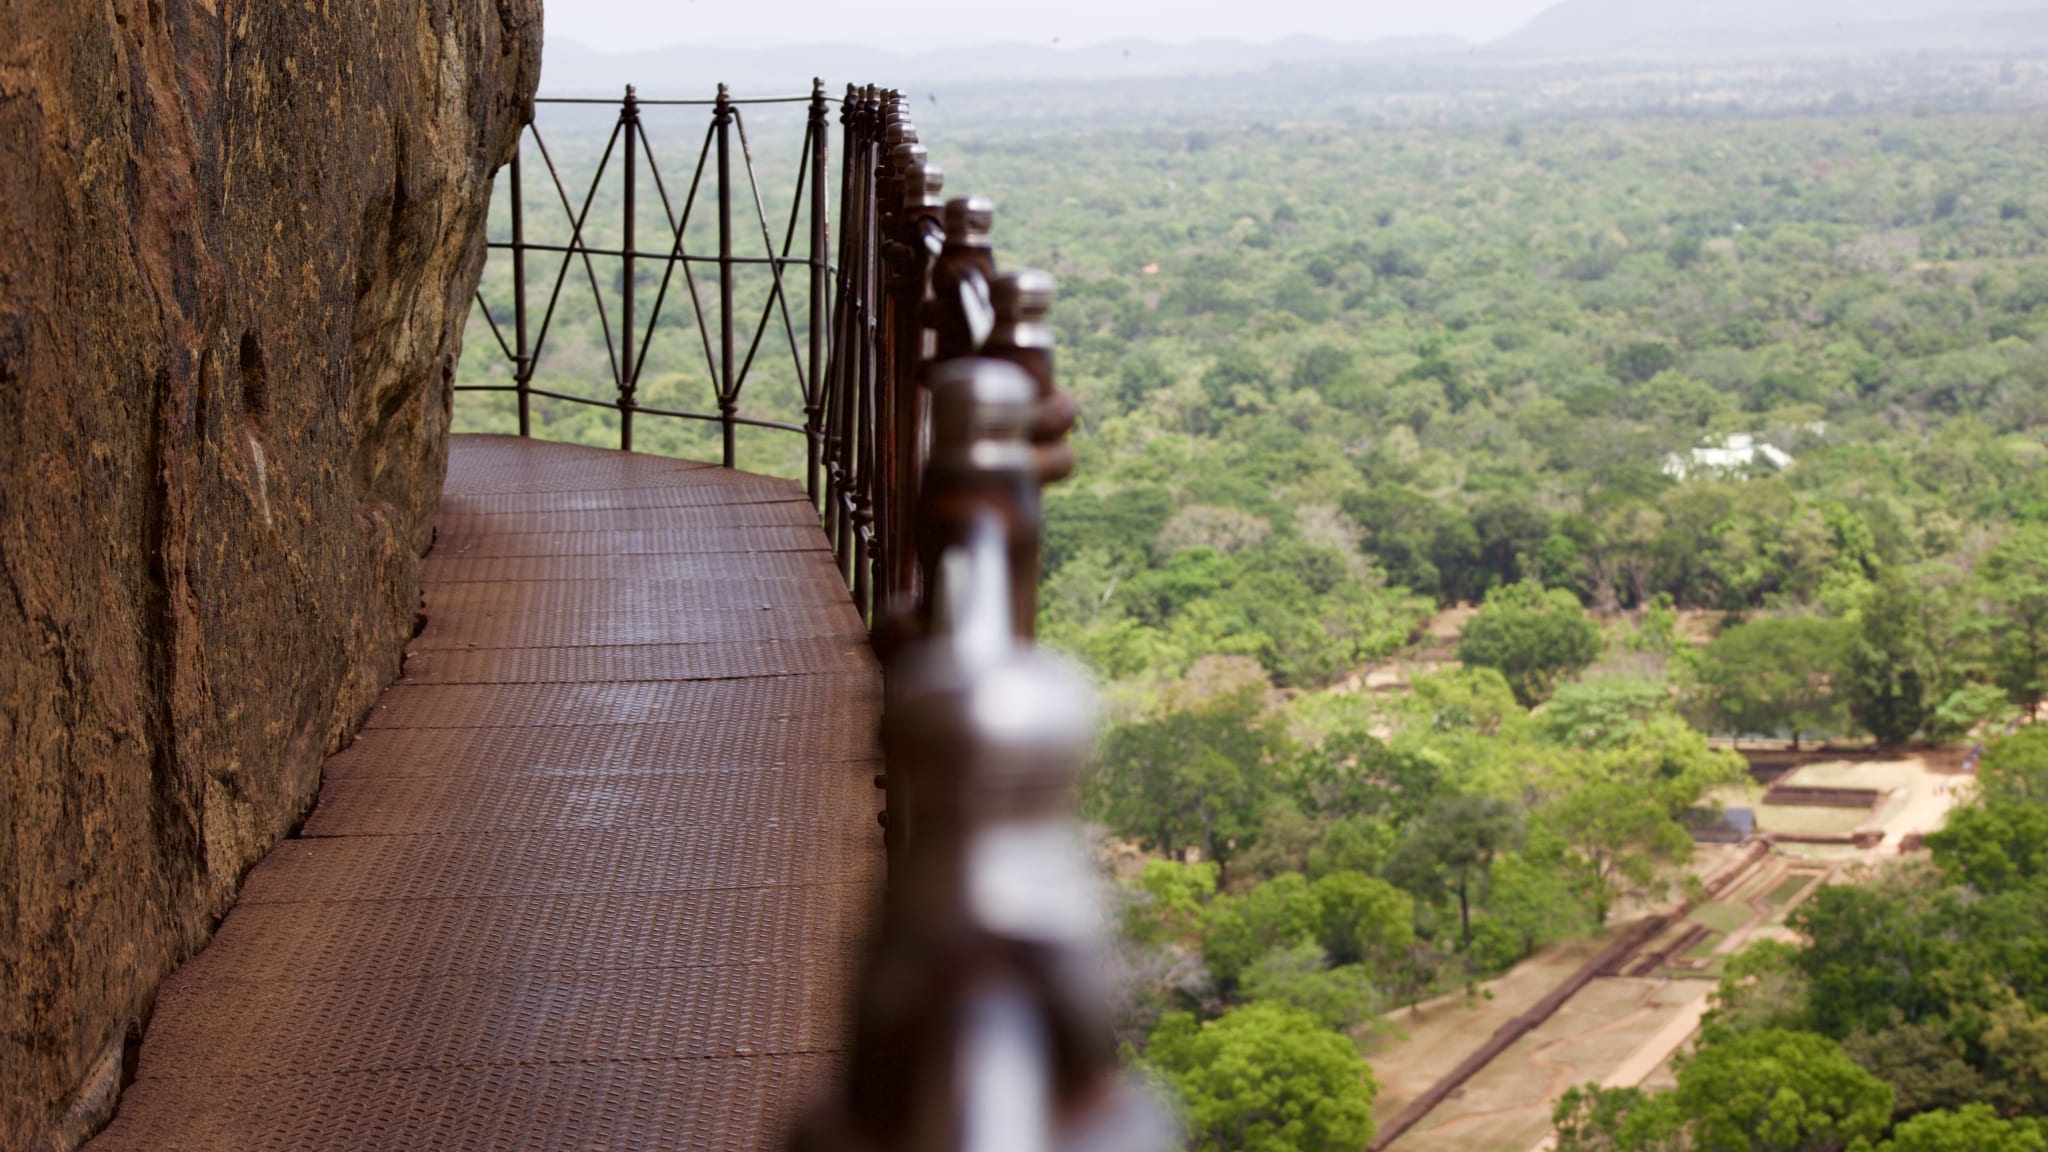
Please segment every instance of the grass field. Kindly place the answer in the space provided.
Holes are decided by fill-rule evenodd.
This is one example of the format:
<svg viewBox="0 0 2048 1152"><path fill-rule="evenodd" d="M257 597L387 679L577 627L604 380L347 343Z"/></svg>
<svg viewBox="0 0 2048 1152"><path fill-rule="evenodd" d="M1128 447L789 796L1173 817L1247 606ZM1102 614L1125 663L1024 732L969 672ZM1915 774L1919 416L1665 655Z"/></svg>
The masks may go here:
<svg viewBox="0 0 2048 1152"><path fill-rule="evenodd" d="M1815 834L1848 834L1859 828L1872 817L1869 809L1769 805L1756 808L1758 830L1764 833Z"/></svg>
<svg viewBox="0 0 2048 1152"><path fill-rule="evenodd" d="M1704 925L1720 933L1732 932L1749 921L1753 913L1752 909L1742 904L1715 902L1709 902L1694 909L1688 917L1691 922Z"/></svg>
<svg viewBox="0 0 2048 1152"><path fill-rule="evenodd" d="M1775 906L1780 906L1790 903L1814 881L1816 877L1800 874L1787 877L1772 891L1764 899L1766 903Z"/></svg>

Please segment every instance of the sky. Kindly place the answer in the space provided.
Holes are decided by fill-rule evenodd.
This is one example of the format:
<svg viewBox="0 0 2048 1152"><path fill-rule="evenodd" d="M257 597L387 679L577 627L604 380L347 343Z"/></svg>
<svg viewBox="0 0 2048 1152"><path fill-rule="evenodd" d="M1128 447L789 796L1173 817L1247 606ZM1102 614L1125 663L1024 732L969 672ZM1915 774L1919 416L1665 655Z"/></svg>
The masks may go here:
<svg viewBox="0 0 2048 1152"><path fill-rule="evenodd" d="M750 47L840 41L911 51L1005 40L1080 46L1129 36L1178 43L1207 37L1262 42L1305 33L1333 40L1366 40L1389 36L1449 33L1482 43L1514 30L1553 0L1258 0L897 0L880 8L892 14L887 29L876 28L876 6L827 0L547 0L547 35L606 51L638 50L681 43Z"/></svg>

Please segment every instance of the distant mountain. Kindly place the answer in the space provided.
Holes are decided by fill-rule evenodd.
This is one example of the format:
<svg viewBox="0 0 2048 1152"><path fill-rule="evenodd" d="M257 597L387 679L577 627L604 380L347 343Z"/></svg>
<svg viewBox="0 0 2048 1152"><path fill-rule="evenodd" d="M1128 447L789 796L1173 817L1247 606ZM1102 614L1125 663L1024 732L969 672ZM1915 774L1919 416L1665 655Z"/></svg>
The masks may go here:
<svg viewBox="0 0 2048 1152"><path fill-rule="evenodd" d="M1123 40L1076 48L1009 43L909 54L844 43L748 48L679 45L627 53L602 53L569 41L550 41L546 46L541 85L543 95L617 91L629 78L647 95L678 93L701 95L722 80L739 96L808 92L811 77L822 76L839 83L873 77L906 88L998 80L1046 81L1241 74L1297 63L1334 63L1392 57L1443 57L1470 52L1472 44L1454 36L1408 37L1344 43L1299 35L1264 45L1212 39L1179 46L1143 40Z"/></svg>
<svg viewBox="0 0 2048 1152"><path fill-rule="evenodd" d="M1991 45L2048 43L2048 0L1566 0L1541 12L1520 30L1487 46L1488 53L1534 56L1593 55L1638 51L1691 54L1769 49L1896 48Z"/></svg>

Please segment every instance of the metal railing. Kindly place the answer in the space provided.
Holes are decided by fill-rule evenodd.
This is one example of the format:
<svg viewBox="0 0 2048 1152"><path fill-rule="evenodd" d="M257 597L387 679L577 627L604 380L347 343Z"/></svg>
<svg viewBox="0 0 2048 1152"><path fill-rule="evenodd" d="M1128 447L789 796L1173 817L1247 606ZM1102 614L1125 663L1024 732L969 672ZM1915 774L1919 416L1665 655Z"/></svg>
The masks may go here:
<svg viewBox="0 0 2048 1152"><path fill-rule="evenodd" d="M735 256L729 136L739 138L750 186L756 187L739 106L721 87L681 213L672 208L629 88L598 169L598 180L624 140L624 223L617 248L588 243L585 228L597 183L576 210L538 133L533 136L572 227L567 245L526 240L520 168L512 168L512 240L491 245L514 260L514 338L491 324L516 373L520 434L531 435L530 396L616 406L622 447L630 450L635 413L722 422L725 466L734 466L734 430L748 424L803 434L809 490L848 585L885 659L883 826L890 890L854 1010L853 1051L839 1086L794 1138L801 1152L959 1149L977 1152L1155 1152L1171 1143L1161 1112L1119 1071L1099 957L1104 932L1093 867L1072 807L1072 785L1091 736L1091 692L1078 670L1033 648L1042 486L1071 472L1072 401L1056 387L1048 315L1054 284L1044 272L998 275L989 241L994 209L981 197L940 201L943 175L929 160L898 92L850 88L838 105L841 149L835 246L825 178L827 101L820 85L809 98L803 163L779 250L755 195L766 258ZM654 315L636 316L631 290L617 301L620 341L604 323L617 396L606 403L534 386L535 364L573 261L602 304L594 258L618 259L628 287L641 260L662 262ZM635 396L656 318L680 269L716 388L716 415L646 407ZM737 403L776 307L802 390L802 423L742 417ZM774 270L769 302L742 358L733 309L733 270L749 258ZM635 250L636 155L644 153L671 228L667 255ZM693 255L684 243L707 163L715 163L717 257ZM524 261L537 251L561 257L545 314L530 332ZM714 349L693 264L719 268L718 338ZM799 351L785 270L804 269L808 356ZM799 222L808 218L808 249L793 248Z"/></svg>
<svg viewBox="0 0 2048 1152"><path fill-rule="evenodd" d="M512 272L506 320L480 286L475 301L513 375L510 384L457 384L457 391L510 393L516 396L519 435L533 435L532 398L615 409L621 449L632 451L636 416L718 422L722 427L722 463L735 467L737 430L746 425L806 436L810 441L808 488L818 498L830 286L828 164L831 101L818 81L809 97L734 99L722 84L713 100L643 100L630 85L621 99L538 98L536 108L570 112L604 106L619 109L587 183L574 194L537 120L529 121L521 147L506 170L509 235L486 243L491 252L508 254ZM595 303L613 395L595 397L543 386L535 380L570 283L579 278ZM685 296L712 383L713 412L648 405L639 394L658 329L677 296ZM807 106L801 150L787 216L772 223L746 129L746 108L796 104ZM787 420L742 414L740 407L746 385L772 336L783 337L805 414ZM710 116L686 186L666 177L646 121L650 109L709 108ZM531 239L525 153L529 144L541 161L545 221L568 229L562 242ZM741 351L741 324L735 289L738 271L765 268L773 283ZM690 236L707 199L712 215L711 252L698 251ZM602 190L617 173L617 217L602 221L592 218ZM658 248L642 248L643 214L659 203ZM535 258L554 261L538 301L528 269ZM643 275L658 270L651 306L642 310ZM735 199L744 193L751 219L735 221ZM600 224L617 226L608 242L592 238ZM790 307L794 296L804 314L802 339ZM704 268L714 269L709 287L699 281ZM735 180L735 158L745 186Z"/></svg>
<svg viewBox="0 0 2048 1152"><path fill-rule="evenodd" d="M898 94L868 92L844 105L847 160L825 428L826 520L858 602L872 604L885 665L884 741L889 896L856 1007L853 1048L841 1086L796 1137L801 1152L891 1149L1040 1152L1091 1149L1149 1152L1169 1146L1170 1134L1151 1098L1120 1073L1102 979L1103 925L1093 866L1072 806L1072 785L1091 737L1091 693L1079 670L1033 648L1042 486L1071 472L1072 402L1055 387L1050 329L1051 277L1033 270L998 276L989 242L993 207L980 197L939 201L940 182Z"/></svg>

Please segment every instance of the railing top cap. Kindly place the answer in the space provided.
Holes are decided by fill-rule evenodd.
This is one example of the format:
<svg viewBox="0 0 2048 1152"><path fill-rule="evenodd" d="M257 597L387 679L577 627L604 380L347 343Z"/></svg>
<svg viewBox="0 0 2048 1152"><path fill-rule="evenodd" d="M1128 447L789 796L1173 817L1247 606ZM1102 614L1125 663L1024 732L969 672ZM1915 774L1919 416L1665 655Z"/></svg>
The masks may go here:
<svg viewBox="0 0 2048 1152"><path fill-rule="evenodd" d="M1022 369L1005 361L965 356L937 364L932 371L932 467L943 472L998 472L1032 468L1031 455L1025 439L1035 414L1038 391L1036 381Z"/></svg>
<svg viewBox="0 0 2048 1152"><path fill-rule="evenodd" d="M993 224L994 203L986 197L977 195L949 200L945 206L945 228L949 242L986 247Z"/></svg>
<svg viewBox="0 0 2048 1152"><path fill-rule="evenodd" d="M1042 321L1052 305L1056 291L1056 280L1051 274L1039 269L1023 269L997 278L991 290L991 302L999 318L1030 322Z"/></svg>
<svg viewBox="0 0 2048 1152"><path fill-rule="evenodd" d="M892 698L883 722L901 731L901 737L927 744L954 745L949 754L962 758L965 768L953 782L970 798L985 798L991 794L1064 789L1093 741L1097 713L1086 678L1064 659L1032 648L1015 648L989 663L964 658L952 636L935 636L905 653L885 687ZM935 701L949 698L956 703L937 705Z"/></svg>
<svg viewBox="0 0 2048 1152"><path fill-rule="evenodd" d="M910 207L927 208L938 206L935 197L944 187L944 172L940 166L921 160L906 167L903 174L906 203Z"/></svg>

